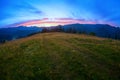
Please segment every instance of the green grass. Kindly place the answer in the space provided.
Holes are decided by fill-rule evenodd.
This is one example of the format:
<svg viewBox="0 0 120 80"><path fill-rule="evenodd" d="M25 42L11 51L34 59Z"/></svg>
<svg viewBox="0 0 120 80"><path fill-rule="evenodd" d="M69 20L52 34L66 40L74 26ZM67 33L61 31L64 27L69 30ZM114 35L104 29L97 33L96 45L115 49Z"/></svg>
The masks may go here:
<svg viewBox="0 0 120 80"><path fill-rule="evenodd" d="M120 78L120 41L108 39L98 38L99 37L90 36L79 34L59 33L43 33L41 34L37 34L30 37L17 40L5 43L5 44L0 45L0 80L119 80Z"/></svg>

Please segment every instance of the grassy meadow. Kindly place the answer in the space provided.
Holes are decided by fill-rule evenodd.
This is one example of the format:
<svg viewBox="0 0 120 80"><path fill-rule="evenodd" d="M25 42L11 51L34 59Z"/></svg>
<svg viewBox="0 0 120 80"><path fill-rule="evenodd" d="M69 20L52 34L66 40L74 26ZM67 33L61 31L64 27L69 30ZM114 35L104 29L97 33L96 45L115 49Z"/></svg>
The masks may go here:
<svg viewBox="0 0 120 80"><path fill-rule="evenodd" d="M93 36L81 34L74 34L66 33L53 32L49 33L42 33L34 35L29 37L7 42L4 44L0 44L0 80L120 80L120 41L116 40L100 38Z"/></svg>

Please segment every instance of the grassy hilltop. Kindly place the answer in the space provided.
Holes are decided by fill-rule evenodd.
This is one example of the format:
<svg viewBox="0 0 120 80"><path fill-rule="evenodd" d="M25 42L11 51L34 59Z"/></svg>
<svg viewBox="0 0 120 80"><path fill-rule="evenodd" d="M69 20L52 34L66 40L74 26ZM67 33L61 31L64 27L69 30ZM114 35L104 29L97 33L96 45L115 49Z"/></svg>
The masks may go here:
<svg viewBox="0 0 120 80"><path fill-rule="evenodd" d="M0 80L119 80L120 78L120 41L95 37L93 36L84 35L80 34L76 34L64 33L54 32L52 33L43 33L38 34L25 38L13 41L8 42L0 45Z"/></svg>

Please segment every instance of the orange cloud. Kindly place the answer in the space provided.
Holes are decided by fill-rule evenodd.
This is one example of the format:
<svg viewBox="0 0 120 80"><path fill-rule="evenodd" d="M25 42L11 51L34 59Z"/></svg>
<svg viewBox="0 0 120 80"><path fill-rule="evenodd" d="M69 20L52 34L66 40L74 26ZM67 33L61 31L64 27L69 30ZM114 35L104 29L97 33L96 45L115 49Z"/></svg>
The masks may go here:
<svg viewBox="0 0 120 80"><path fill-rule="evenodd" d="M96 22L83 20L82 19L78 19L66 18L58 18L52 19L44 18L40 20L33 20L21 23L22 24L16 25L19 26L34 26L45 27L54 26L61 25L72 24L76 23L85 24L96 24Z"/></svg>

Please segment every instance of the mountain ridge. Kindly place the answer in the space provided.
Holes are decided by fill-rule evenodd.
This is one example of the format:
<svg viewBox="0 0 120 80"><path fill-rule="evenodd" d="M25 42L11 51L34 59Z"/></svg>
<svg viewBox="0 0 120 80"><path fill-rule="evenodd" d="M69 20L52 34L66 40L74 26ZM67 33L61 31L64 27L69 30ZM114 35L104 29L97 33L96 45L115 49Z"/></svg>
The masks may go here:
<svg viewBox="0 0 120 80"><path fill-rule="evenodd" d="M88 34L92 35L91 34L95 36L107 38L118 39L120 39L120 28L118 27L111 26L107 24L69 24L67 25L62 25L64 26L60 25L58 26L44 27L30 26L32 27L22 26L15 27L5 28L1 28L0 31L0 42L3 42L7 40L7 41L21 38L26 37L33 34L37 33L48 32L62 32L75 33L79 33L81 34L82 33L90 35Z"/></svg>
<svg viewBox="0 0 120 80"><path fill-rule="evenodd" d="M36 80L40 80L38 79L45 80L73 80L110 80L108 79L115 80L119 80L119 71L120 65L119 67L120 57L120 52L119 54L120 48L120 41L116 40L101 38L94 36L87 35L83 34L65 33L61 32L51 32L49 33L43 33L35 34L35 35L24 38L9 42L7 42L4 44L0 45L0 79L5 80L30 80L28 79Z"/></svg>

